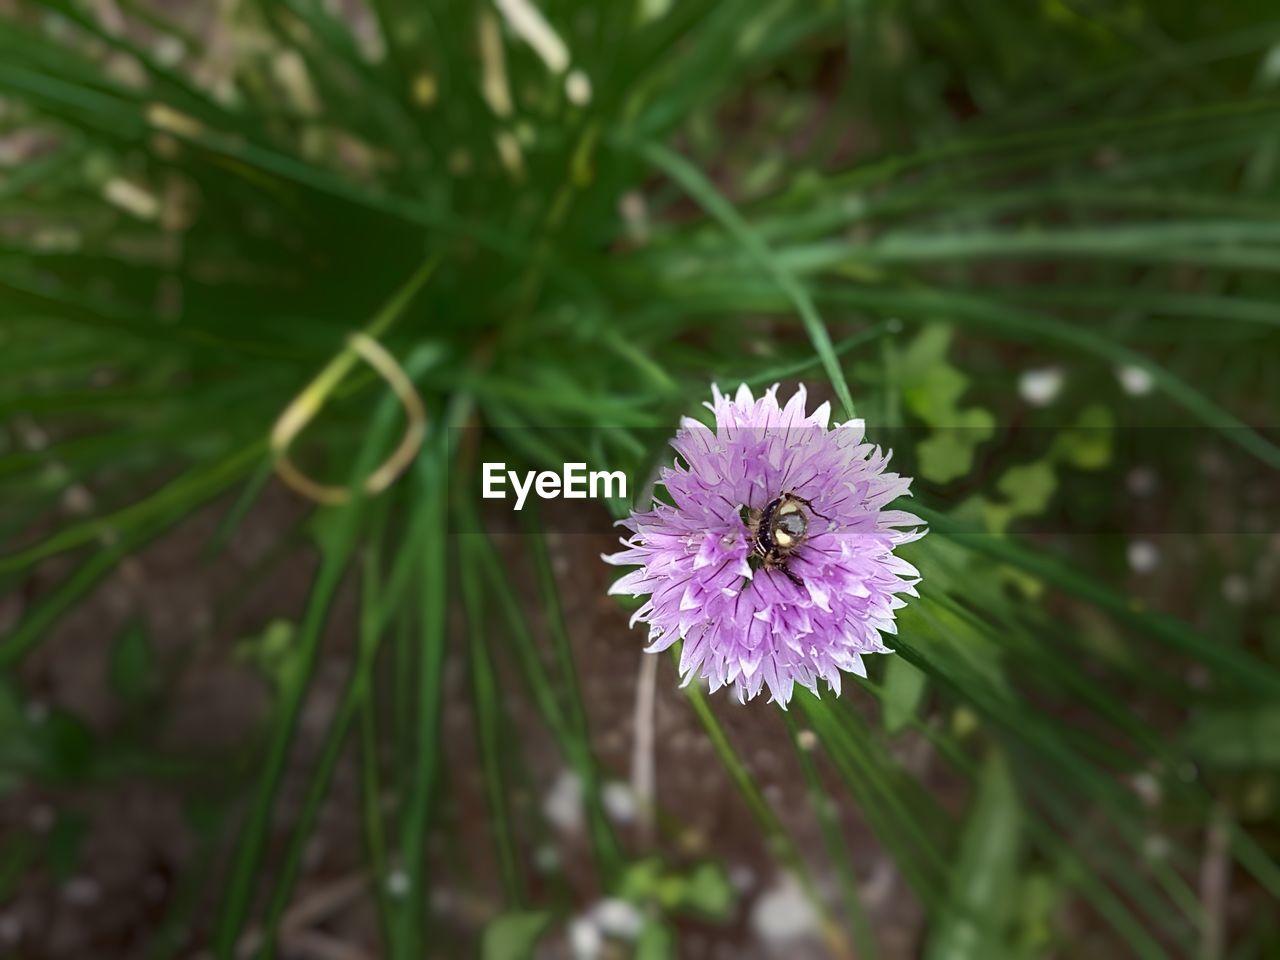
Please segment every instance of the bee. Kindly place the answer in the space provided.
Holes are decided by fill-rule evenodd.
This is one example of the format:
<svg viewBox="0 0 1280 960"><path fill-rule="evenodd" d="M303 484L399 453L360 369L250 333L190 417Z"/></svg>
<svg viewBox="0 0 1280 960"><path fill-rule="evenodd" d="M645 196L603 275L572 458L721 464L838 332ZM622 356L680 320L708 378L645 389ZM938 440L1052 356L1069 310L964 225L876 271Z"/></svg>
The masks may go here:
<svg viewBox="0 0 1280 960"><path fill-rule="evenodd" d="M751 557L760 567L779 570L798 586L803 587L803 581L788 568L787 561L807 539L809 534L809 518L804 508L823 519L830 519L814 510L811 501L785 490L781 495L769 502L762 510L745 506L741 508L742 519L752 539Z"/></svg>

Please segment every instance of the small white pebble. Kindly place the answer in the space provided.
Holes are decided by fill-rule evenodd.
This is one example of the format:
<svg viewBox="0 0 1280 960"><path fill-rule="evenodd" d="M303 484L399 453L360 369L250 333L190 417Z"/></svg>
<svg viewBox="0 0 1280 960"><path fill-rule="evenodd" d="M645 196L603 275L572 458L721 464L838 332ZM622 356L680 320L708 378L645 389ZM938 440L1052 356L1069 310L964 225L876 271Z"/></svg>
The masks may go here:
<svg viewBox="0 0 1280 960"><path fill-rule="evenodd" d="M578 106L586 106L592 98L592 87L589 79L585 73L577 68L570 71L566 77L565 84L566 95L571 102Z"/></svg>
<svg viewBox="0 0 1280 960"><path fill-rule="evenodd" d="M673 0L641 0L638 19L641 24L663 17L670 10Z"/></svg>
<svg viewBox="0 0 1280 960"><path fill-rule="evenodd" d="M1262 79L1268 83L1273 83L1280 78L1280 44L1273 44L1265 57L1260 71Z"/></svg>
<svg viewBox="0 0 1280 960"><path fill-rule="evenodd" d="M1154 470L1146 466L1133 467L1126 477L1126 485L1130 493L1135 496L1142 497L1148 496L1155 492L1158 486L1158 477Z"/></svg>
<svg viewBox="0 0 1280 960"><path fill-rule="evenodd" d="M1153 543L1143 540L1135 540L1129 544L1127 554L1129 566L1136 573L1144 574L1153 571L1159 564L1159 552Z"/></svg>
<svg viewBox="0 0 1280 960"><path fill-rule="evenodd" d="M648 241L650 234L650 222L648 206L643 194L637 190L623 192L618 201L619 212L627 229L629 235L633 242L642 244Z"/></svg>
<svg viewBox="0 0 1280 960"><path fill-rule="evenodd" d="M1134 775L1131 780L1131 784L1135 792L1146 806L1155 806L1159 803L1162 793L1159 780L1149 772L1143 771Z"/></svg>
<svg viewBox="0 0 1280 960"><path fill-rule="evenodd" d="M159 200L153 192L138 184L121 177L114 177L107 182L103 189L103 196L110 203L125 212L141 220L154 220L160 212Z"/></svg>
<svg viewBox="0 0 1280 960"><path fill-rule="evenodd" d="M1151 392L1154 382L1150 373L1145 369L1137 366L1127 365L1117 369L1116 374L1122 388L1126 393L1132 396L1142 396Z"/></svg>
<svg viewBox="0 0 1280 960"><path fill-rule="evenodd" d="M19 425L19 431L22 441L29 450L37 451L46 447L49 442L48 434L38 425L33 422L24 422Z"/></svg>
<svg viewBox="0 0 1280 960"><path fill-rule="evenodd" d="M1065 379L1063 371L1057 367L1028 369L1020 375L1018 384L1019 394L1029 404L1036 407L1044 407L1051 403L1060 393Z"/></svg>
<svg viewBox="0 0 1280 960"><path fill-rule="evenodd" d="M1147 859L1153 861L1164 860L1169 855L1171 848L1169 839L1159 834L1152 834L1145 838L1143 844L1143 852Z"/></svg>
<svg viewBox="0 0 1280 960"><path fill-rule="evenodd" d="M567 833L575 833L581 830L583 819L583 810L581 785L577 776L570 769L563 769L544 798L542 808L547 820L560 831Z"/></svg>
<svg viewBox="0 0 1280 960"><path fill-rule="evenodd" d="M604 943L602 934L595 924L589 919L584 917L579 917L571 921L568 931L570 949L574 960L597 960L601 955Z"/></svg>
<svg viewBox="0 0 1280 960"><path fill-rule="evenodd" d="M797 737L797 741L800 747L806 751L810 752L817 748L818 744L818 739L814 731L807 729L803 729L798 732Z"/></svg>
<svg viewBox="0 0 1280 960"><path fill-rule="evenodd" d="M186 49L184 43L179 39L171 35L163 35L154 44L152 52L154 58L163 66L172 67L180 63L186 55Z"/></svg>
<svg viewBox="0 0 1280 960"><path fill-rule="evenodd" d="M1222 591L1225 598L1234 605L1242 606L1248 602L1250 595L1249 585L1246 579L1238 573L1232 573L1225 578L1222 584Z"/></svg>
<svg viewBox="0 0 1280 960"><path fill-rule="evenodd" d="M611 781L602 787L602 802L605 810L610 819L619 824L624 825L634 822L637 811L635 799L630 787L624 783L616 781Z"/></svg>
<svg viewBox="0 0 1280 960"><path fill-rule="evenodd" d="M386 878L386 889L389 895L396 898L402 898L409 892L410 878L405 870L397 868L389 872Z"/></svg>
<svg viewBox="0 0 1280 960"><path fill-rule="evenodd" d="M635 940L640 934L644 926L645 920L644 916L634 904L618 898L607 898L598 902L592 910L592 916L596 926L605 936L628 941Z"/></svg>
<svg viewBox="0 0 1280 960"><path fill-rule="evenodd" d="M756 933L766 944L776 947L816 936L818 932L818 923L811 904L795 879L788 874L782 877L756 900L751 913L751 924Z"/></svg>
<svg viewBox="0 0 1280 960"><path fill-rule="evenodd" d="M538 6L530 0L495 0L498 10L512 31L525 41L544 62L550 71L557 74L565 72L570 60L568 49L557 32L546 19Z"/></svg>
<svg viewBox="0 0 1280 960"><path fill-rule="evenodd" d="M69 513L82 516L91 512L94 504L93 498L85 487L76 483L65 490L62 500L63 508Z"/></svg>

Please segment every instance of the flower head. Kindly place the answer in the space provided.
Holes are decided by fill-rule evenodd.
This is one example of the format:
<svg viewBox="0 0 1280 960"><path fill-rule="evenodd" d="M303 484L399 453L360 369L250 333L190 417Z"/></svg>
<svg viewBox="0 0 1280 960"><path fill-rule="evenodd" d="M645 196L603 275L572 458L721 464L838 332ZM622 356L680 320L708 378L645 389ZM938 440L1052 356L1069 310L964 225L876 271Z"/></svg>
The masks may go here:
<svg viewBox="0 0 1280 960"><path fill-rule="evenodd" d="M742 701L768 687L770 698L786 706L797 682L816 693L819 676L838 694L843 670L865 676L862 655L888 652L880 633L895 633L895 610L905 605L899 594L914 595L919 571L893 553L897 546L924 536L923 522L913 514L885 507L909 490L910 480L885 471L891 455L864 441L864 421L855 419L829 428L829 403L807 414L804 386L780 407L776 384L757 400L744 384L731 399L713 387L714 428L685 417L672 444L680 458L659 477L671 500L620 522L631 531L622 551L603 558L612 564L639 566L616 581L610 593L649 596L631 619L649 624L649 652L659 652L682 640L680 672L685 683L700 675L714 690L731 683Z"/></svg>

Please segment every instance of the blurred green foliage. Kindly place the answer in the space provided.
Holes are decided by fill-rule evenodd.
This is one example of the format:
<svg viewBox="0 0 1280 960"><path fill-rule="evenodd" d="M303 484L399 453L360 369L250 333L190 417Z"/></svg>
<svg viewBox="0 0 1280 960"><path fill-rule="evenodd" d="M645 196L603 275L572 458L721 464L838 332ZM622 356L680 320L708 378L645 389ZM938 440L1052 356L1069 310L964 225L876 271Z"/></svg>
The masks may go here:
<svg viewBox="0 0 1280 960"><path fill-rule="evenodd" d="M921 510L934 529L909 555L924 574L923 597L903 612L895 656L839 701L801 696L788 719L829 863L802 854L718 718L724 700L690 689L691 704L780 865L800 878L831 956L877 956L877 924L860 903L862 866L833 811L856 807L924 912L923 955L959 959L1040 956L1262 958L1276 951L1280 840L1274 706L1280 687L1274 560L1276 437L1266 431L1280 406L1280 189L1280 21L1269 2L830 0L543 1L538 7L564 48L531 45L505 3L265 0L235 5L27 0L0 19L0 586L19 614L0 640L0 783L6 791L143 777L174 780L206 840L146 955L174 956L189 922L226 959L254 926L269 956L343 748L358 745L368 868L386 957L454 956L451 937L491 958L523 956L583 910L582 895L528 884L538 811L509 802L523 771L510 703L528 701L585 792L596 896L630 898L645 915L635 957L678 956L682 914L729 915L735 908L718 866L678 863L673 827L658 839L659 859L619 838L601 799L603 782L544 531L534 521L516 551L475 533L473 492L450 482L481 457L544 466L575 459L642 477L669 454L659 439L718 382L826 379L844 414L917 430ZM307 474L353 490L391 452L403 423L384 374L356 363L348 337L373 330L425 401L427 441L392 489L287 520L266 566L287 563L299 542L317 557L306 605L238 648L273 680L270 724L225 765L225 788L212 792L157 740L188 658L161 656L140 624L115 639L102 685L154 720L97 737L68 705L47 709L24 690L24 666L129 558L212 504L222 519L207 548L216 557L253 516L272 476L271 429L296 397L327 404L290 449ZM1260 503L1228 476L1161 508L1168 530L1190 531L1194 561L1148 588L1126 564L1123 536L1025 535L1025 522L1050 515L1088 526L1128 516L1122 489L1070 499L1064 478L1107 480L1115 430L1192 424L1268 472ZM502 900L476 928L458 930L428 908L427 835L442 830L450 785L440 746L446 651L462 655L494 846L465 856L491 859ZM346 683L281 848L271 833L302 710L343 583L360 595ZM0 892L75 858L79 828L61 819L44 849L27 833L0 840ZM895 751L922 738L967 801L946 805ZM997 426L1015 422L1055 437L1039 459L989 460ZM1049 363L1064 371L1063 391L1042 407L1018 394L1018 373ZM1167 475L1196 475L1198 449L1171 443L1158 467ZM1251 512L1263 512L1259 535L1208 536ZM1225 876L1230 912L1205 879ZM1223 597L1233 575L1247 599Z"/></svg>

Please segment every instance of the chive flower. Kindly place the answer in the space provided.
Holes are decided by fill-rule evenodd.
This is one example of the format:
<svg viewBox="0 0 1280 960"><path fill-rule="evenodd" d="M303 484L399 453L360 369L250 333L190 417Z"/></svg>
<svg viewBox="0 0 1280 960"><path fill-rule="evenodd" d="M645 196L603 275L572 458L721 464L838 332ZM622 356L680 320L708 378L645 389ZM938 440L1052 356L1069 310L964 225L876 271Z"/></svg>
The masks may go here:
<svg viewBox="0 0 1280 960"><path fill-rule="evenodd" d="M910 479L885 471L892 454L864 441L864 421L857 419L829 426L830 404L824 403L808 415L803 385L782 407L774 385L758 400L744 384L731 399L713 386L714 428L685 417L672 443L679 459L659 475L670 502L654 499L653 507L619 522L630 531L622 551L602 557L610 564L639 567L616 580L609 593L648 597L630 621L648 624L648 652L660 652L682 640L679 670L684 685L701 676L713 691L730 684L744 703L767 687L771 700L786 706L797 682L816 694L819 677L838 695L843 670L865 677L864 654L890 652L881 635L896 632L895 611L906 604L900 595L916 596L919 571L894 553L895 548L926 534L922 519L888 505L909 492Z"/></svg>

